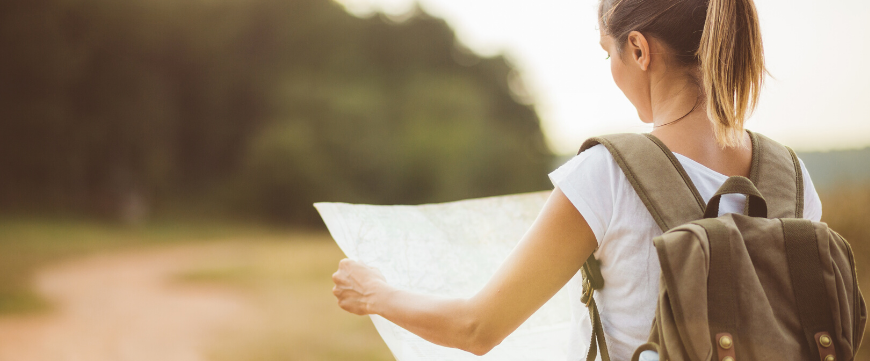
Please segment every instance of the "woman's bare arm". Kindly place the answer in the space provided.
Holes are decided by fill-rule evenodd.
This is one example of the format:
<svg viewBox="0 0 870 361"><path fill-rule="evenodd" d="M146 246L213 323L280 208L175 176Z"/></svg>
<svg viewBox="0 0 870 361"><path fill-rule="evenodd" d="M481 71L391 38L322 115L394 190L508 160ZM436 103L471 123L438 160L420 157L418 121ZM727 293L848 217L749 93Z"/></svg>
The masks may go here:
<svg viewBox="0 0 870 361"><path fill-rule="evenodd" d="M356 314L377 314L435 344L462 349L480 355L487 353L518 327L570 280L597 246L595 237L585 220L560 190L556 188L547 201L538 217L514 250L484 287L474 296L468 299L453 299L434 297L396 289L386 284L382 275L375 269L351 260L342 260L333 278L336 285L333 290L341 307Z"/></svg>

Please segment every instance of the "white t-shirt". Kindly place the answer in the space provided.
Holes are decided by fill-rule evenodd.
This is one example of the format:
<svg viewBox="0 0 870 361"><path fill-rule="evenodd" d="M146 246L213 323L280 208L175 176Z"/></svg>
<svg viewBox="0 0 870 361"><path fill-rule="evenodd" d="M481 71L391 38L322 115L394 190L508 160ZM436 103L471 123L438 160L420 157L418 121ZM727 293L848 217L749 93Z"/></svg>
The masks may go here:
<svg viewBox="0 0 870 361"><path fill-rule="evenodd" d="M574 157L549 175L553 184L561 190L584 217L597 239L599 246L594 256L601 261L601 270L606 286L594 294L599 309L608 347L612 360L629 360L635 349L647 340L654 315L658 293L660 267L652 239L662 233L657 225L611 155L603 145L597 145ZM582 293L581 276L579 271L567 285L573 313L568 360L581 360L585 358L591 336L591 327L586 306L579 300ZM706 203L728 177L712 170L682 155L674 153ZM806 169L801 161L805 189L804 218L819 222L822 212L821 203ZM720 213L742 213L745 197L741 195L725 195L720 203Z"/></svg>

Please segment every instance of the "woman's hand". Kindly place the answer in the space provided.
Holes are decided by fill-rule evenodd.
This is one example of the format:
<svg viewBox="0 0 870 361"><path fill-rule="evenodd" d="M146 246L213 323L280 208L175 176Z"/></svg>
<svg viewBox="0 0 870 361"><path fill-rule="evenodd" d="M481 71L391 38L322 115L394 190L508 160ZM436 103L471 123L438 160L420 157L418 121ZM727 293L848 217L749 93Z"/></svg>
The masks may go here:
<svg viewBox="0 0 870 361"><path fill-rule="evenodd" d="M356 261L345 258L339 262L339 269L332 275L332 279L335 284L333 290L333 294L337 297L339 306L346 311L359 315L365 315L374 313L371 306L377 293L385 291L389 288L383 275L379 270Z"/></svg>

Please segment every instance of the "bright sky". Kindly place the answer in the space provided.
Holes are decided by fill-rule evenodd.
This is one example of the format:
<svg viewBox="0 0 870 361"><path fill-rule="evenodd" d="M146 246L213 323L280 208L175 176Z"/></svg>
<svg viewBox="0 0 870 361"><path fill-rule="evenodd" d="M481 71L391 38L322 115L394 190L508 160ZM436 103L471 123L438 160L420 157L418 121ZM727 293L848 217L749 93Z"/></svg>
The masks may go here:
<svg viewBox="0 0 870 361"><path fill-rule="evenodd" d="M426 12L447 20L463 44L482 55L505 54L522 73L527 88L531 91L551 148L558 154L573 154L585 138L595 135L617 132L644 132L652 129L639 120L635 110L612 81L606 54L598 45L599 35L596 25L597 0L416 0ZM757 0L768 67L773 78L767 78L759 107L746 126L803 151L854 148L870 145L870 60L870 0ZM351 12L362 16L377 11L395 15L407 14L414 6L414 0L337 0Z"/></svg>

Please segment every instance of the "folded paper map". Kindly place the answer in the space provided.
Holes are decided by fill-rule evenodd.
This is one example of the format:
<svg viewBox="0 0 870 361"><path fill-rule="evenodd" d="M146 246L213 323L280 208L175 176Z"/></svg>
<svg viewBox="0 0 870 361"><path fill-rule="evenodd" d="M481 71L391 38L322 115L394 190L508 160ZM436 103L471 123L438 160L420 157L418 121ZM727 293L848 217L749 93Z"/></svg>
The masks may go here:
<svg viewBox="0 0 870 361"><path fill-rule="evenodd" d="M389 284L399 288L420 293L449 297L471 297L487 282L531 225L550 193L541 192L413 206L384 206L337 203L316 203L316 207L336 242L348 257L379 269ZM376 315L371 316L374 325L398 361L453 361L472 360L525 361L564 361L567 351L568 326L571 316L566 293L563 289L504 341L484 356L476 356L470 353L433 344Z"/></svg>

